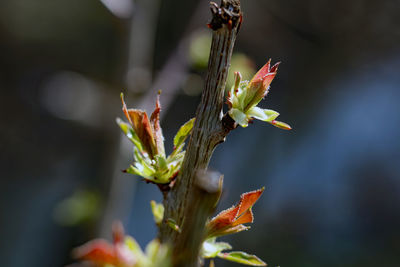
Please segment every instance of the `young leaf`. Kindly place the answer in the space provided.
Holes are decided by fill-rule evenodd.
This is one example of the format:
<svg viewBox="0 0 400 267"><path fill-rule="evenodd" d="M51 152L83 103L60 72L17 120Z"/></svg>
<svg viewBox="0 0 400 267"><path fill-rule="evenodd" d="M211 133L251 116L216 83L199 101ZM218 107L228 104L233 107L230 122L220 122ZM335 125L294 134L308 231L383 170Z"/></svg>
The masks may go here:
<svg viewBox="0 0 400 267"><path fill-rule="evenodd" d="M171 182L174 177L178 174L184 157L184 153L183 149L185 140L192 130L194 122L194 118L185 123L179 130L174 139L174 150L167 158L165 154L164 141L160 124L160 115L161 107L158 94L155 109L149 118L146 112L138 109L128 109L124 101L123 95L121 93L122 109L128 120L129 124L122 121L121 119L117 118L117 123L125 134L135 145L134 152L134 163L128 168L124 172L141 176L148 181L159 184L167 184Z"/></svg>
<svg viewBox="0 0 400 267"><path fill-rule="evenodd" d="M241 126L243 127L247 127L249 121L246 114L240 110L235 108L233 108L229 110L229 114L233 120Z"/></svg>
<svg viewBox="0 0 400 267"><path fill-rule="evenodd" d="M142 110L136 109L128 109L124 101L123 95L121 92L122 109L124 113L141 143L144 150L149 154L150 158L153 158L157 153L157 149L156 142L154 138L154 132L152 124L150 121L146 112Z"/></svg>
<svg viewBox="0 0 400 267"><path fill-rule="evenodd" d="M277 73L279 62L271 67L271 60L269 60L253 77L250 82L245 81L241 81L240 73L235 73L236 82L227 95L228 113L231 118L239 125L243 127L247 127L249 123L254 119L265 121L270 123L281 129L291 129L290 126L281 122L273 122L280 113L267 109L262 109L255 106L267 95L271 83Z"/></svg>
<svg viewBox="0 0 400 267"><path fill-rule="evenodd" d="M121 129L131 142L137 147L139 151L143 152L143 148L140 140L129 124L128 124L124 122L119 118L117 118L116 121L118 125L119 125Z"/></svg>
<svg viewBox="0 0 400 267"><path fill-rule="evenodd" d="M160 100L160 94L161 92L159 90L157 97L155 110L153 112L150 117L150 121L152 126L153 133L157 151L157 155L164 157L165 157L164 138L162 132L162 130L160 124L160 113L161 109Z"/></svg>
<svg viewBox="0 0 400 267"><path fill-rule="evenodd" d="M279 114L279 113L275 111L268 109L262 109L258 107L253 107L247 112L247 116L249 116L259 120L269 122L273 120L280 115Z"/></svg>
<svg viewBox="0 0 400 267"><path fill-rule="evenodd" d="M249 83L246 88L247 94L245 104L246 104L244 112L258 104L267 94L269 90L269 86L272 81L276 75L278 67L280 62L276 63L274 66L270 67L271 58L256 74Z"/></svg>
<svg viewBox="0 0 400 267"><path fill-rule="evenodd" d="M244 252L239 251L235 251L233 252L223 253L219 253L217 256L223 259L243 264L254 266L266 266L267 264L256 256L255 255L251 255Z"/></svg>
<svg viewBox="0 0 400 267"><path fill-rule="evenodd" d="M180 128L174 138L174 145L175 149L181 146L185 141L187 137L191 132L194 124L195 118L192 118L183 125Z"/></svg>
<svg viewBox="0 0 400 267"><path fill-rule="evenodd" d="M242 224L247 223L253 223L253 214L251 208L259 198L265 189L263 188L242 194L240 200L238 204L228 209L221 212L216 216L207 224L208 232L208 237L220 236L238 232L248 229Z"/></svg>
<svg viewBox="0 0 400 267"><path fill-rule="evenodd" d="M125 242L124 240L125 238L123 227L121 223L117 222L113 224L113 242L112 244L105 240L101 239L96 239L85 244L75 249L73 252L75 258L95 263L101 266L109 264L118 267L133 266L137 263L138 259L134 252L136 250L131 250Z"/></svg>
<svg viewBox="0 0 400 267"><path fill-rule="evenodd" d="M159 203L157 203L153 200L150 202L153 215L155 221L158 226L161 222L162 222L164 214L164 208L163 204Z"/></svg>
<svg viewBox="0 0 400 267"><path fill-rule="evenodd" d="M181 230L179 226L176 222L176 221L171 218L168 218L167 221L168 226L174 230L180 233L181 233Z"/></svg>
<svg viewBox="0 0 400 267"><path fill-rule="evenodd" d="M223 242L215 242L215 238L211 238L203 242L202 249L201 253L202 257L207 258L212 258L216 257L219 253L225 250L232 249L231 245L229 243Z"/></svg>
<svg viewBox="0 0 400 267"><path fill-rule="evenodd" d="M170 267L171 265L171 255L170 250L168 246L164 244L161 244L159 240L158 239L154 239L147 245L145 250L146 252L147 260L151 263L147 264L137 266L139 267Z"/></svg>
<svg viewBox="0 0 400 267"><path fill-rule="evenodd" d="M144 253L140 247L140 246L134 238L129 236L126 236L125 239L125 244L130 251L137 257L139 261L143 261L145 257L146 257Z"/></svg>
<svg viewBox="0 0 400 267"><path fill-rule="evenodd" d="M292 129L291 126L285 123L280 121L273 120L270 122L268 122L278 128L286 130L290 130Z"/></svg>
<svg viewBox="0 0 400 267"><path fill-rule="evenodd" d="M99 264L103 264L107 263L112 264L116 264L117 260L114 249L113 245L107 241L102 239L95 239L79 247L74 249L72 253L74 258L93 262Z"/></svg>

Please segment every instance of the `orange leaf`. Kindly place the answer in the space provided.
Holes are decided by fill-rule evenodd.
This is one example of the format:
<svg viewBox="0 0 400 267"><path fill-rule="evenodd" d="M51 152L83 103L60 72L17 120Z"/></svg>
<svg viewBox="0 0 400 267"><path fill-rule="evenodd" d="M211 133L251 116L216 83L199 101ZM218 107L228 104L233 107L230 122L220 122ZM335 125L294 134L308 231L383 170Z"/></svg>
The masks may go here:
<svg viewBox="0 0 400 267"><path fill-rule="evenodd" d="M73 250L73 254L74 258L93 262L102 266L106 264L110 264L117 267L127 267L134 266L137 260L135 256L131 250L125 245L124 241L125 237L124 230L122 223L117 221L112 224L113 242L115 244L111 244L107 241L103 239L96 239L89 242Z"/></svg>
<svg viewBox="0 0 400 267"><path fill-rule="evenodd" d="M231 225L235 225L234 226L246 223L252 223L254 219L254 217L251 209L248 209L247 211L234 221L235 222Z"/></svg>
<svg viewBox="0 0 400 267"><path fill-rule="evenodd" d="M269 86L276 75L278 67L280 62L276 63L274 66L270 67L271 59L269 59L267 63L258 71L249 83L247 87L248 91L246 98L247 102L246 100L247 105L245 108L246 110L250 108L254 105L258 103L260 100L266 96L269 90Z"/></svg>
<svg viewBox="0 0 400 267"><path fill-rule="evenodd" d="M269 59L267 63L255 74L250 82L250 83L255 82L261 80L269 73L270 69L270 67L271 59Z"/></svg>
<svg viewBox="0 0 400 267"><path fill-rule="evenodd" d="M138 109L127 109L126 105L123 98L123 96L121 93L122 109L133 129L137 135L141 142L144 150L145 150L153 160L155 154L157 154L156 144L154 138L153 129L146 112Z"/></svg>
<svg viewBox="0 0 400 267"><path fill-rule="evenodd" d="M264 191L264 187L260 189L256 190L242 194L241 197L239 204L240 208L238 214L239 215L240 215L252 207L259 198L263 192Z"/></svg>
<svg viewBox="0 0 400 267"><path fill-rule="evenodd" d="M107 263L115 265L118 261L115 253L114 246L109 243L105 240L101 239L96 239L89 242L77 248L73 251L74 258L91 261L100 264L105 264Z"/></svg>
<svg viewBox="0 0 400 267"><path fill-rule="evenodd" d="M239 210L239 206L237 204L236 206L232 206L232 207L226 210L221 211L218 215L211 220L210 225L212 225L212 228L218 229L223 228L230 225L234 222Z"/></svg>
<svg viewBox="0 0 400 267"><path fill-rule="evenodd" d="M223 235L238 232L247 229L247 228L241 224L248 223L252 223L254 218L251 208L259 198L263 192L264 188L242 194L239 203L232 207L228 209L221 212L210 221L207 226L209 230L209 235L214 236Z"/></svg>

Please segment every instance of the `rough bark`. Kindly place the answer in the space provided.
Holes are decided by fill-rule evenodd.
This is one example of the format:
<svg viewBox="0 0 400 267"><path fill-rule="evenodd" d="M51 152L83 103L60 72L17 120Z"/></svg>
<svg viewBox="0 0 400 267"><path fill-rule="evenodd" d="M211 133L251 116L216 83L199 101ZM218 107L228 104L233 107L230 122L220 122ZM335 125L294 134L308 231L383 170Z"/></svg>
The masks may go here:
<svg viewBox="0 0 400 267"><path fill-rule="evenodd" d="M190 193L190 198L188 207L185 211L185 220L182 225L180 238L177 239L177 243L174 245L177 256L174 259L174 266L194 267L199 265L200 260L198 254L199 251L205 238L205 231L204 226L208 217L213 213L221 193L222 187L223 176L217 172L199 171L195 177L194 184Z"/></svg>
<svg viewBox="0 0 400 267"><path fill-rule="evenodd" d="M220 6L212 2L211 3L212 20L208 25L213 32L212 41L205 87L202 94L202 98L196 113L196 120L188 146L182 168L174 186L164 200L165 211L164 220L172 219L180 226L182 226L187 210L190 199L189 195L192 190L194 179L198 170L206 170L210 159L217 144L223 142L226 136L235 126L234 121L228 116L223 116L223 109L225 85L232 52L234 44L242 19L239 0L222 0ZM159 236L163 242L169 242L174 245L183 243L181 239L185 234L180 234L169 227L166 223L161 225ZM202 231L202 229L191 229L191 231ZM180 253L174 249L174 255Z"/></svg>

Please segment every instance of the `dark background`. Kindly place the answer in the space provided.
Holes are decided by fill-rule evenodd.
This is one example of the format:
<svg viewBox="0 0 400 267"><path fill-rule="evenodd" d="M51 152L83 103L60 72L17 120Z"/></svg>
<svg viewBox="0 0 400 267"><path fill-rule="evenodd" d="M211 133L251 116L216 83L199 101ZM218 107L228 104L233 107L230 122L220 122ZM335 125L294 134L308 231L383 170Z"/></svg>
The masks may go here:
<svg viewBox="0 0 400 267"><path fill-rule="evenodd" d="M59 0L3 0L0 5L0 253L1 265L10 267L63 266L71 263L70 250L97 236L109 237L111 221L121 219L129 232L144 246L157 234L149 207L149 200L162 200L156 187L142 182L137 177L121 174L120 170L126 168L132 159L131 146L120 134L114 117L122 116L118 93L125 92L129 106L153 109L155 92L162 88L163 126L167 150L171 150L173 137L179 126L194 115L204 74L204 56L207 52L208 1L172 0L103 1ZM268 97L260 105L281 112L280 119L290 124L294 130L287 132L258 121L250 127L233 131L214 154L210 167L225 174L225 188L219 210L229 207L238 200L241 193L266 186L264 194L254 208L255 218L251 231L226 238L234 248L256 254L272 266L398 266L400 251L400 140L400 89L400 2L395 0L361 0L345 1L243 0L244 21L235 48L237 67L254 72L269 59L282 62ZM218 259L217 266L237 266Z"/></svg>

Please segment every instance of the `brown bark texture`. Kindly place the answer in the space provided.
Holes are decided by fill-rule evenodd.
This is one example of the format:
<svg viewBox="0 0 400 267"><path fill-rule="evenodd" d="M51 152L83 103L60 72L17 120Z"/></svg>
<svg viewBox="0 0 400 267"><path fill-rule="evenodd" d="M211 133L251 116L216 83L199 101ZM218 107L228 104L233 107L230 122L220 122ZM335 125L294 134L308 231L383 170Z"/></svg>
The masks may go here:
<svg viewBox="0 0 400 267"><path fill-rule="evenodd" d="M223 109L225 86L233 48L236 37L241 23L242 17L239 0L222 0L219 6L215 3L210 3L212 18L208 26L213 31L211 49L210 53L205 87L202 93L202 97L196 113L196 119L180 173L176 180L175 184L164 200L165 213L164 214L164 220L173 219L180 227L185 226L180 233L169 227L167 223L161 224L160 228L159 237L162 242L170 242L173 247L173 255L175 256L180 254L179 250L186 241L182 240L188 236L182 231L197 231L202 232L204 228L204 223L209 215L202 214L207 217L199 220L203 222L201 226L186 216L194 216L192 211L197 208L191 205L203 205L195 201L191 204L192 199L190 195L193 191L194 181L198 171L207 169L209 161L216 146L224 141L227 134L236 126L233 120L227 115L223 116ZM198 256L198 245L193 245L197 251L189 251L185 250L185 253L191 253ZM196 266L189 263L185 264L176 264L173 266ZM192 242L197 242L201 244L202 240L191 241ZM187 222L193 223L192 228Z"/></svg>

